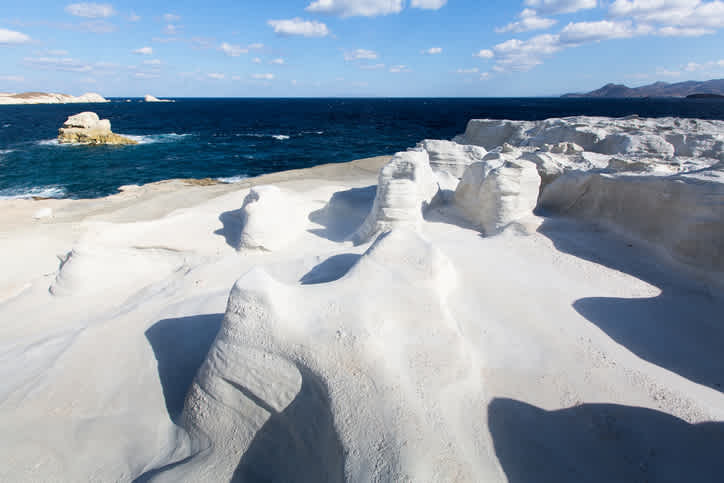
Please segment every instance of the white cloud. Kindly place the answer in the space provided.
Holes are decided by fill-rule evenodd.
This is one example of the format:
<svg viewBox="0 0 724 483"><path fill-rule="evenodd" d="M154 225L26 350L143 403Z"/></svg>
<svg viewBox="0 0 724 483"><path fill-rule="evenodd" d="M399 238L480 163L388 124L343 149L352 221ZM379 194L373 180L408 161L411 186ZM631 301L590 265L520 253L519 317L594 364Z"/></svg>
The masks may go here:
<svg viewBox="0 0 724 483"><path fill-rule="evenodd" d="M524 9L519 15L520 20L512 22L505 26L500 28L496 28L495 31L499 33L510 32L524 32L534 30L543 30L551 27L558 22L553 19L538 17L536 11L531 9Z"/></svg>
<svg viewBox="0 0 724 483"><path fill-rule="evenodd" d="M441 54L443 50L441 47L431 47L431 48L424 50L421 51L422 54L428 55L432 55Z"/></svg>
<svg viewBox="0 0 724 483"><path fill-rule="evenodd" d="M256 80L272 80L275 78L274 74L270 73L259 73L255 74L252 74L252 78Z"/></svg>
<svg viewBox="0 0 724 483"><path fill-rule="evenodd" d="M483 49L478 52L473 54L473 56L485 59L489 59L493 58L495 54L492 50L487 49Z"/></svg>
<svg viewBox="0 0 724 483"><path fill-rule="evenodd" d="M704 28L681 27L671 26L665 26L667 27L662 27L657 31L658 35L669 37L697 37L705 35L714 34L715 30Z"/></svg>
<svg viewBox="0 0 724 483"><path fill-rule="evenodd" d="M25 81L23 76L9 75L0 75L0 81L9 82L21 82Z"/></svg>
<svg viewBox="0 0 724 483"><path fill-rule="evenodd" d="M476 73L480 70L476 67L467 69L458 68L456 72L460 74L467 74L472 73Z"/></svg>
<svg viewBox="0 0 724 483"><path fill-rule="evenodd" d="M680 71L673 71L661 68L660 68L656 70L656 75L659 77L678 77L682 74L681 73Z"/></svg>
<svg viewBox="0 0 724 483"><path fill-rule="evenodd" d="M65 50L56 49L52 49L50 50L46 50L46 54L50 56L57 56L55 57L64 56L68 56L69 52Z"/></svg>
<svg viewBox="0 0 724 483"><path fill-rule="evenodd" d="M167 35L174 35L178 32L179 26L172 24L168 24L164 29L164 33Z"/></svg>
<svg viewBox="0 0 724 483"><path fill-rule="evenodd" d="M0 28L0 45L21 44L26 43L31 41L30 37L20 32L4 29Z"/></svg>
<svg viewBox="0 0 724 483"><path fill-rule="evenodd" d="M24 62L27 66L44 70L51 70L71 72L87 72L92 70L91 66L71 58L51 57L37 57L33 58L25 58Z"/></svg>
<svg viewBox="0 0 724 483"><path fill-rule="evenodd" d="M274 30L278 35L287 36L320 37L324 37L330 34L326 25L320 22L304 20L298 17L297 18L282 20L270 20L267 22Z"/></svg>
<svg viewBox="0 0 724 483"><path fill-rule="evenodd" d="M724 1L718 0L704 2L700 0L616 0L609 6L609 14L614 17L628 16L640 22L646 22L666 26L687 27L691 29L687 32L693 35L697 33L701 34L702 29L718 29L724 27ZM672 35L685 34L687 30L668 29L659 33L663 35Z"/></svg>
<svg viewBox="0 0 724 483"><path fill-rule="evenodd" d="M390 67L389 72L393 73L410 72L412 71L405 65L396 65Z"/></svg>
<svg viewBox="0 0 724 483"><path fill-rule="evenodd" d="M647 33L651 30L640 26L635 28L630 21L615 21L601 20L603 21L570 23L560 32L560 41L565 44L579 44L589 42L620 38L628 38L635 35Z"/></svg>
<svg viewBox="0 0 724 483"><path fill-rule="evenodd" d="M692 62L688 63L684 68L687 72L708 71L716 69L724 69L724 59L716 61L710 61L703 64L696 63Z"/></svg>
<svg viewBox="0 0 724 483"><path fill-rule="evenodd" d="M221 73L208 73L207 76L209 79L216 80L221 80L225 79L225 74Z"/></svg>
<svg viewBox="0 0 724 483"><path fill-rule="evenodd" d="M252 62L256 64L258 64L262 63L262 61L259 57L255 57L257 58L252 59Z"/></svg>
<svg viewBox="0 0 724 483"><path fill-rule="evenodd" d="M496 45L493 49L496 60L496 65L492 70L499 72L506 70L524 71L529 70L535 66L542 63L542 57L551 55L563 48L558 35L547 34L543 34L524 41L516 39L511 39L505 42Z"/></svg>
<svg viewBox="0 0 724 483"><path fill-rule="evenodd" d="M447 0L411 0L410 6L414 8L424 9L431 10L437 10L443 7L447 2Z"/></svg>
<svg viewBox="0 0 724 483"><path fill-rule="evenodd" d="M353 51L344 52L344 57L345 61L364 60L373 60L378 58L378 54L372 50L362 49L357 49Z"/></svg>
<svg viewBox="0 0 724 483"><path fill-rule="evenodd" d="M403 0L315 0L306 7L307 11L315 13L321 13L337 15L342 17L363 16L368 17L398 13L403 9ZM422 3L430 3L430 0L424 1Z"/></svg>
<svg viewBox="0 0 724 483"><path fill-rule="evenodd" d="M178 21L181 17L175 14L171 13L167 13L163 15L163 17L164 21L169 23Z"/></svg>
<svg viewBox="0 0 724 483"><path fill-rule="evenodd" d="M145 65L161 65L162 62L158 59L152 59L150 60L144 60L143 63Z"/></svg>
<svg viewBox="0 0 724 483"><path fill-rule="evenodd" d="M488 80L490 78L490 74L489 72L485 72L480 74L480 80Z"/></svg>
<svg viewBox="0 0 724 483"><path fill-rule="evenodd" d="M65 11L70 14L76 16L88 18L106 18L115 15L115 12L111 4L85 3L76 3L74 4L70 4L65 7Z"/></svg>
<svg viewBox="0 0 724 483"><path fill-rule="evenodd" d="M248 46L249 49L262 49L264 46L264 44L260 43L253 43Z"/></svg>
<svg viewBox="0 0 724 483"><path fill-rule="evenodd" d="M544 13L550 14L571 13L581 10L595 8L597 5L597 0L525 0L524 4L529 7L536 9Z"/></svg>
<svg viewBox="0 0 724 483"><path fill-rule="evenodd" d="M160 75L156 73L137 72L132 76L136 79L140 79L144 80L149 79L156 79L160 77Z"/></svg>
<svg viewBox="0 0 724 483"><path fill-rule="evenodd" d="M227 56L236 57L241 56L239 55L248 53L248 49L244 48L239 45L230 44L226 42L224 42L219 46L219 50L226 54Z"/></svg>
<svg viewBox="0 0 724 483"><path fill-rule="evenodd" d="M286 61L282 58L275 58L277 59L272 59L270 62L270 64L283 65L285 62Z"/></svg>
<svg viewBox="0 0 724 483"><path fill-rule="evenodd" d="M137 22L141 20L141 17L134 12L131 12L129 16L128 15L128 20L131 22Z"/></svg>
<svg viewBox="0 0 724 483"><path fill-rule="evenodd" d="M146 47L139 48L133 51L133 53L141 55L152 55L153 51L152 47L150 47L146 46Z"/></svg>
<svg viewBox="0 0 724 483"><path fill-rule="evenodd" d="M378 64L363 64L359 65L359 68L363 70L376 70L383 69L385 68L385 64L381 63L376 63Z"/></svg>

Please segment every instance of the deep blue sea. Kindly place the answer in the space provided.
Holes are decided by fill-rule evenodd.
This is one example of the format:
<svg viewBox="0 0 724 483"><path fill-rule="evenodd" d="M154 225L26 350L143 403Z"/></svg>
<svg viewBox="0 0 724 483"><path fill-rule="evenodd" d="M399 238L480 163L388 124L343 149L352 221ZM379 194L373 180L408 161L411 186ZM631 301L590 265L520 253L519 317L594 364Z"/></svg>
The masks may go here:
<svg viewBox="0 0 724 483"><path fill-rule="evenodd" d="M32 196L83 198L104 196L116 192L119 186L145 183L174 178L217 178L225 182L271 172L395 153L425 138L449 139L464 131L467 121L472 118L532 120L575 115L623 116L633 114L648 117L674 116L724 120L724 102L711 100L653 99L626 100L537 98L423 99L187 99L161 104L115 99L107 104L0 106L0 199ZM89 110L111 120L113 132L136 137L140 144L132 146L102 146L58 145L55 141L58 129L69 115Z"/></svg>

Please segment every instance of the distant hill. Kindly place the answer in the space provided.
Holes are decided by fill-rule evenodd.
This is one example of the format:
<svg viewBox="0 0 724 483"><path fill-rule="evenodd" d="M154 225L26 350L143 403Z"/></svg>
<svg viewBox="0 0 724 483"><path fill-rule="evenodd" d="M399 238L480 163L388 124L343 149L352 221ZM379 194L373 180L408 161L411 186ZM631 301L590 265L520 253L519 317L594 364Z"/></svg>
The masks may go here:
<svg viewBox="0 0 724 483"><path fill-rule="evenodd" d="M685 97L693 95L709 94L724 95L724 79L716 79L707 81L690 81L675 83L658 82L648 85L635 88L631 88L621 84L608 84L596 90L586 93L572 93L563 95L564 98L632 98L655 97Z"/></svg>

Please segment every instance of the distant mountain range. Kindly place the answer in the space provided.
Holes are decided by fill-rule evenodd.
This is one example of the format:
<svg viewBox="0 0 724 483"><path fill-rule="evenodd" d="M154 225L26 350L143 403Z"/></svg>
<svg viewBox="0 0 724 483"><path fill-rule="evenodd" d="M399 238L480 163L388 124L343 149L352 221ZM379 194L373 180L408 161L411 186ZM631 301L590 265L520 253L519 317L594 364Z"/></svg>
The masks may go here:
<svg viewBox="0 0 724 483"><path fill-rule="evenodd" d="M632 98L655 97L684 97L705 94L724 95L724 79L717 79L706 81L690 81L675 83L658 82L645 86L634 88L630 88L621 84L614 84L610 83L596 90L586 93L572 93L563 95L564 98L578 98L582 97L599 98Z"/></svg>

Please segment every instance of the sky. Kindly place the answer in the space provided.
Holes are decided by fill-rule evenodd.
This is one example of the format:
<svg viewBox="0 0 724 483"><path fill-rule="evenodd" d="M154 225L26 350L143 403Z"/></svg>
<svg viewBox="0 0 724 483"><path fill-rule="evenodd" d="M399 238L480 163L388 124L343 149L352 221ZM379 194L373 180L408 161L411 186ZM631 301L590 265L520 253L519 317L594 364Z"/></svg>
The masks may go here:
<svg viewBox="0 0 724 483"><path fill-rule="evenodd" d="M460 97L549 96L592 90L610 82L636 86L659 81L703 80L724 77L724 1L718 0L283 0L250 1L234 0L156 0L92 3L51 0L6 1L0 11L0 92L42 91L75 94L95 91L107 97L154 95L158 97Z"/></svg>

